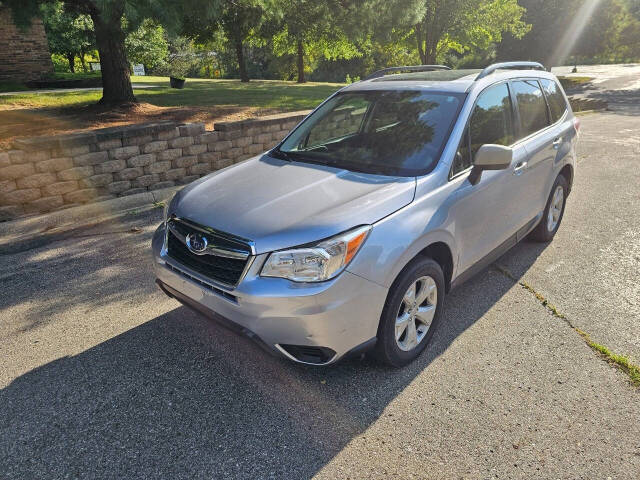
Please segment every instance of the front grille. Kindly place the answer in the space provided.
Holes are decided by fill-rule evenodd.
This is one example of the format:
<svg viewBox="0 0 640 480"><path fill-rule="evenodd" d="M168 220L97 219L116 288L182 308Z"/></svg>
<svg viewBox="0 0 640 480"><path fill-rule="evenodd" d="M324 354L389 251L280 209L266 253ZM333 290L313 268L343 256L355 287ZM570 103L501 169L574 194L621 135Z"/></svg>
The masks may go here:
<svg viewBox="0 0 640 480"><path fill-rule="evenodd" d="M232 286L237 284L249 260L250 247L237 241L229 239L212 232L205 232L201 229L197 229L184 222L175 219L170 221L170 225L167 242L167 252L168 256L188 268L208 278L221 283ZM222 251L237 252L242 249L247 254L247 258L228 258L214 254L197 255L191 252L184 243L184 237L196 232L205 236L210 244Z"/></svg>

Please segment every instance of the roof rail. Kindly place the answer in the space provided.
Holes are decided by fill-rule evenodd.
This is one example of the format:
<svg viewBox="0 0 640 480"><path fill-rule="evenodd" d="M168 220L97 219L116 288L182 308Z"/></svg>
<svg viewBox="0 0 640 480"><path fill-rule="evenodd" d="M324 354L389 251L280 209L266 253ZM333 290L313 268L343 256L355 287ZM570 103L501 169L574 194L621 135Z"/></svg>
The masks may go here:
<svg viewBox="0 0 640 480"><path fill-rule="evenodd" d="M546 71L545 67L541 63L537 62L523 61L514 61L512 62L494 63L483 69L481 73L476 77L475 81L482 79L498 70L503 69L511 69L534 70L539 70Z"/></svg>
<svg viewBox="0 0 640 480"><path fill-rule="evenodd" d="M420 65L416 66L404 66L392 67L383 69L376 71L362 80L369 80L383 77L389 73L405 71L412 72L420 72L440 70L451 70L451 68L444 65Z"/></svg>

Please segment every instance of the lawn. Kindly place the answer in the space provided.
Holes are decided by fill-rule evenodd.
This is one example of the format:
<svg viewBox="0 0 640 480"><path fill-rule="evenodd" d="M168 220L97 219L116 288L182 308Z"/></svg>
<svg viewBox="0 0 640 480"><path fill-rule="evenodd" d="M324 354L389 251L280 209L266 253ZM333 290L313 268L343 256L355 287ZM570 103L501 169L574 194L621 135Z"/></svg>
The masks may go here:
<svg viewBox="0 0 640 480"><path fill-rule="evenodd" d="M5 92L19 91L28 90L28 87L21 83L15 82L0 82L0 93Z"/></svg>
<svg viewBox="0 0 640 480"><path fill-rule="evenodd" d="M588 85L593 79L593 77L575 76L568 77L562 76L558 77L564 89L571 89L575 88L584 87Z"/></svg>
<svg viewBox="0 0 640 480"><path fill-rule="evenodd" d="M312 109L343 85L335 83L314 83L298 84L291 82L268 80L254 80L248 83L242 83L237 80L197 79L187 79L184 89L171 89L167 77L146 76L142 77L133 76L131 81L138 87L133 90L140 104L129 108L111 109L95 105L101 96L101 90L70 91L46 93L20 92L13 95L0 95L0 146L7 146L14 138L56 134L119 125L170 120L178 122L203 122L209 130L217 122L242 119L282 112ZM587 77L561 79L564 85L571 86L586 85L591 79ZM576 107L577 110L595 108L590 106Z"/></svg>
<svg viewBox="0 0 640 480"><path fill-rule="evenodd" d="M202 122L211 130L216 122L241 120L247 118L283 112L312 109L328 96L340 88L343 84L317 83L298 84L291 82L263 80L244 83L234 80L188 79L183 90L169 88L167 77L132 77L133 85L151 88L134 88L134 92L140 104L122 108L105 108L97 104L102 92L98 90L70 91L45 93L21 92L11 95L0 95L0 147L7 147L14 138L57 134L120 125L170 120L183 123Z"/></svg>
<svg viewBox="0 0 640 480"><path fill-rule="evenodd" d="M330 94L340 88L343 84L317 83L308 83L300 85L292 82L264 80L255 80L248 83L242 83L236 80L188 79L183 90L173 89L168 86L168 78L151 76L141 77L133 76L132 83L153 87L144 89L140 88L134 89L135 94L139 101L161 107L212 106L258 107L284 111L292 111L313 108ZM69 92L41 93L37 94L26 92L14 95L0 97L0 110L16 108L31 108L50 107L57 108L85 106L97 102L101 96L101 91L71 91Z"/></svg>

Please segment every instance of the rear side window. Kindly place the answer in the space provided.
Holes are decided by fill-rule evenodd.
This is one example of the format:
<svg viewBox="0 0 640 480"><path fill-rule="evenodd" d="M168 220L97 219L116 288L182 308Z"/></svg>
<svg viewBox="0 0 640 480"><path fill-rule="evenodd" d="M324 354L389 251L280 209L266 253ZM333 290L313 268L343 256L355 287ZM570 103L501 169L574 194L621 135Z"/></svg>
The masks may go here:
<svg viewBox="0 0 640 480"><path fill-rule="evenodd" d="M489 144L509 145L515 142L511 100L506 82L487 89L480 94L455 158L451 174L453 176L466 169L472 165L475 154L482 145Z"/></svg>
<svg viewBox="0 0 640 480"><path fill-rule="evenodd" d="M552 80L542 79L540 81L547 99L551 113L552 123L556 122L563 116L567 109L567 106L565 98L556 82Z"/></svg>
<svg viewBox="0 0 640 480"><path fill-rule="evenodd" d="M513 87L519 111L522 131L520 137L523 138L544 128L549 125L547 113L547 106L540 85L537 80L520 80L511 82Z"/></svg>

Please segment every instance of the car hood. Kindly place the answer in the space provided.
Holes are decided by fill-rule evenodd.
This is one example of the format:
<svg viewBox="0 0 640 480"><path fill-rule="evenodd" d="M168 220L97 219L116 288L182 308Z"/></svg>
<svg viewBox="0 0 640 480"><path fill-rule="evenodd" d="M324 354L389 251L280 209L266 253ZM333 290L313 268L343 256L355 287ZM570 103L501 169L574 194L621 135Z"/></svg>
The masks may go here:
<svg viewBox="0 0 640 480"><path fill-rule="evenodd" d="M317 241L360 225L373 223L412 202L415 192L415 178L382 176L354 172L328 166L286 161L263 155L211 174L189 185L177 194L170 208L170 213L203 225L253 241L257 254Z"/></svg>

